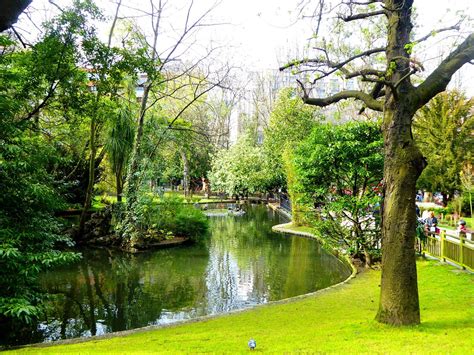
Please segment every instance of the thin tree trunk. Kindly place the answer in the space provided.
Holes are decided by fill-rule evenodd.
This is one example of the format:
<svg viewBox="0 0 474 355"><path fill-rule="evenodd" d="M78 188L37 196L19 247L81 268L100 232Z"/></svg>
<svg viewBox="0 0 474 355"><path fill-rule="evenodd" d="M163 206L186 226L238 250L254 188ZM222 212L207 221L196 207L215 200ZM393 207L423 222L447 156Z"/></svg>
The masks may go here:
<svg viewBox="0 0 474 355"><path fill-rule="evenodd" d="M134 143L130 159L130 164L127 176L127 183L125 207L126 214L125 215L125 219L123 223L124 226L133 225L134 221L133 210L134 206L137 201L140 182L139 167L142 155L141 147L146 109L149 93L151 89L151 84L145 86L138 119L137 129L134 141ZM130 251L134 251L135 244L139 241L127 233L122 233L122 247Z"/></svg>
<svg viewBox="0 0 474 355"><path fill-rule="evenodd" d="M470 210L470 216L472 219L473 215L473 209L472 198L472 194L473 193L469 192L469 196Z"/></svg>
<svg viewBox="0 0 474 355"><path fill-rule="evenodd" d="M92 199L94 182L95 178L95 167L96 149L97 151L96 142L96 117L95 115L91 118L90 131L90 149L89 166L88 183L86 191L86 195L85 200L80 218L79 227L77 238L81 238L84 232L88 212L91 207L91 203Z"/></svg>
<svg viewBox="0 0 474 355"><path fill-rule="evenodd" d="M180 149L180 152L183 164L183 188L185 197L187 197L190 195L189 170L189 162L186 153L184 149Z"/></svg>
<svg viewBox="0 0 474 355"><path fill-rule="evenodd" d="M116 174L115 179L116 177L116 188L117 202L120 203L122 202L123 186L123 178L121 168Z"/></svg>

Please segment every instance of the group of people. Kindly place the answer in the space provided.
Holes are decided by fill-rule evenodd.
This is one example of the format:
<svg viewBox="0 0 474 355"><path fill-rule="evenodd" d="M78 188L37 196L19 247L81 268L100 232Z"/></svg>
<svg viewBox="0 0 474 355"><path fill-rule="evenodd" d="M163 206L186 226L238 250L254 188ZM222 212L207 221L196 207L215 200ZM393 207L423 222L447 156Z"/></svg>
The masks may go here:
<svg viewBox="0 0 474 355"><path fill-rule="evenodd" d="M417 205L417 215L419 219L424 225L424 230L426 235L433 234L439 234L440 230L438 227L438 220L435 215L433 211L425 210L421 216L421 219L419 214L420 212ZM466 223L462 218L459 222L458 231L460 233L467 233L467 228Z"/></svg>

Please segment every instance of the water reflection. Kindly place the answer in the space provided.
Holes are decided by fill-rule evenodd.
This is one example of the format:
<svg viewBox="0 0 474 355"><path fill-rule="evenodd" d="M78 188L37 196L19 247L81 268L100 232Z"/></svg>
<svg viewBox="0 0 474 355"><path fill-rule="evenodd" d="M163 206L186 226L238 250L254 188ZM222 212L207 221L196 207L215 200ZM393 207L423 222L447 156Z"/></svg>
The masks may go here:
<svg viewBox="0 0 474 355"><path fill-rule="evenodd" d="M37 327L34 336L41 336L46 341L75 337L97 335L155 324L163 324L204 315L219 313L315 291L345 279L349 274L348 268L335 258L322 250L319 244L312 240L271 233L271 226L280 222L279 217L262 206L248 206L246 215L237 217L214 217L211 221L211 233L198 244L134 255L103 250L86 250L82 262L44 275L42 285L51 295L47 315ZM21 339L25 344L31 339Z"/></svg>

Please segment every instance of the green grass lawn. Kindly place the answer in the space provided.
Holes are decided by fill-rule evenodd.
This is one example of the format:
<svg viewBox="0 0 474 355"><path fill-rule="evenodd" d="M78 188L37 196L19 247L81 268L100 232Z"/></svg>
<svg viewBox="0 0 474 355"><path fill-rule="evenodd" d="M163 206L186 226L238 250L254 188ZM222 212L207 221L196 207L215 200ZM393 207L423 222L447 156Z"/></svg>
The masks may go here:
<svg viewBox="0 0 474 355"><path fill-rule="evenodd" d="M98 353L192 353L196 352L227 353L247 353L247 341L251 338L257 340L257 352L296 353L332 352L341 353L442 353L472 354L474 347L474 276L434 261L419 260L418 265L422 324L418 326L402 327L390 327L373 321L378 306L380 272L372 270L362 273L346 284L288 303L263 306L247 311L200 322L171 327L103 340L96 340L70 345L60 345L44 348L20 348L16 353L30 352L35 354Z"/></svg>
<svg viewBox="0 0 474 355"><path fill-rule="evenodd" d="M462 217L460 218L467 222L466 223L467 228L470 230L474 229L474 218L466 217ZM454 226L450 225L446 222L442 220L441 220L439 224L440 227L443 228L451 230L456 230L458 229L458 225Z"/></svg>
<svg viewBox="0 0 474 355"><path fill-rule="evenodd" d="M292 230L296 232L313 233L314 233L314 229L312 227L308 226L302 226L286 225L285 228L288 229Z"/></svg>
<svg viewBox="0 0 474 355"><path fill-rule="evenodd" d="M467 227L473 229L474 229L474 218L472 217L462 217L466 222Z"/></svg>

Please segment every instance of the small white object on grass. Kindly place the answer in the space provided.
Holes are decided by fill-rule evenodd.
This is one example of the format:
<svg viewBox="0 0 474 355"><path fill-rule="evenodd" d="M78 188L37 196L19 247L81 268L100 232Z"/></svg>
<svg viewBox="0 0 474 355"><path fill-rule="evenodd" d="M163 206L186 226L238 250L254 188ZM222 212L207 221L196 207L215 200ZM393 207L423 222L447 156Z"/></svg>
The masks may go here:
<svg viewBox="0 0 474 355"><path fill-rule="evenodd" d="M254 339L250 339L248 342L248 346L250 350L254 350L256 347L256 341Z"/></svg>

